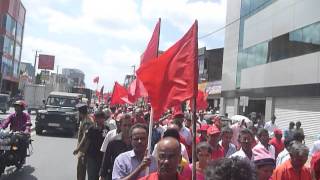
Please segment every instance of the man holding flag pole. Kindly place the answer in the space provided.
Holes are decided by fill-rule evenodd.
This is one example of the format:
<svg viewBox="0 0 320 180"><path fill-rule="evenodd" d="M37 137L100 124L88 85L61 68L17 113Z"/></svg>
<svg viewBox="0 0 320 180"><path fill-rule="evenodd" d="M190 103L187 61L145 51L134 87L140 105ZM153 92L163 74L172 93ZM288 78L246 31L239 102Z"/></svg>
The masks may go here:
<svg viewBox="0 0 320 180"><path fill-rule="evenodd" d="M151 103L152 109L151 114L154 119L159 119L162 113L164 113L167 109L183 102L191 99L193 107L193 134L196 134L196 120L195 116L196 110L196 100L198 88L198 24L196 20L195 22L188 32L177 42L160 56L154 60L149 61L141 65L137 72L138 79L141 80L148 93ZM193 135L192 160L193 160L192 179L196 179L195 166L196 155L195 151L196 139ZM149 136L148 145L151 144L151 139ZM159 171L158 173L159 180L162 175ZM151 123L153 119L151 117L150 124L153 125Z"/></svg>

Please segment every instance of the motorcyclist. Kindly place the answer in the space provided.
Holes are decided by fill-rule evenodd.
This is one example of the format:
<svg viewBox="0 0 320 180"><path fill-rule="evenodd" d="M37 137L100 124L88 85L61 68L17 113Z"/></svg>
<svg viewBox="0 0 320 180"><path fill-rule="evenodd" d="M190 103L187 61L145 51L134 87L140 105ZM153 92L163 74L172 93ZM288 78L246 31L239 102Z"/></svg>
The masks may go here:
<svg viewBox="0 0 320 180"><path fill-rule="evenodd" d="M20 100L17 101L13 103L15 111L15 112L9 115L0 125L0 129L6 129L10 124L10 130L14 132L22 132L23 136L23 143L20 144L20 150L23 163L25 162L25 158L27 155L27 149L29 145L30 136L31 132L31 122L29 114L22 111L24 110L26 105L24 101Z"/></svg>
<svg viewBox="0 0 320 180"><path fill-rule="evenodd" d="M30 135L31 131L31 122L29 114L22 111L25 109L26 104L21 100L19 100L13 103L15 111L15 112L11 114L0 124L0 128L3 129L7 128L10 124L10 130L14 132L23 132Z"/></svg>

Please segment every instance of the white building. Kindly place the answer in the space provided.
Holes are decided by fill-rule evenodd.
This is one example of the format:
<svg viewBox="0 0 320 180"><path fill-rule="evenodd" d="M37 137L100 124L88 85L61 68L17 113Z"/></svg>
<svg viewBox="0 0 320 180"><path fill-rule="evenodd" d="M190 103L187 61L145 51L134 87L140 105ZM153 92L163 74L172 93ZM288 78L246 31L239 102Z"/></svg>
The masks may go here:
<svg viewBox="0 0 320 180"><path fill-rule="evenodd" d="M231 25L226 27L223 67L222 74L222 85L221 114L228 113L229 117L235 114L243 113L239 102L240 96L245 96L249 97L249 105L244 113L259 112L265 115L266 121L269 121L272 115L275 114L277 118L277 123L282 129L286 129L290 121L301 121L306 135L306 142L309 144L314 141L320 129L320 13L319 9L320 5L320 0L228 0L227 9L227 16L226 23Z"/></svg>

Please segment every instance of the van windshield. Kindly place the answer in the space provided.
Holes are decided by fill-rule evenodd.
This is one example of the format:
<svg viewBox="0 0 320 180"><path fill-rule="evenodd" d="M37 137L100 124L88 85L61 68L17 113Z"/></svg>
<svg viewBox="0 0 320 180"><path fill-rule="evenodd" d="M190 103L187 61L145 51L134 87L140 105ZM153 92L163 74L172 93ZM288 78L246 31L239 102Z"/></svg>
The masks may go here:
<svg viewBox="0 0 320 180"><path fill-rule="evenodd" d="M74 107L79 103L79 99L72 98L56 97L49 97L47 101L47 105L55 106L68 107Z"/></svg>

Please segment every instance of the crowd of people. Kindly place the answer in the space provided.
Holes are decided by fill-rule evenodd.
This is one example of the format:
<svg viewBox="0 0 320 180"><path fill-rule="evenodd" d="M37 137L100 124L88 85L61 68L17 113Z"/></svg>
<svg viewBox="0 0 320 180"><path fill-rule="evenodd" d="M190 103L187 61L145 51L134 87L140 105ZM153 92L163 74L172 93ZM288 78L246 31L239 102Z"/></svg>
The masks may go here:
<svg viewBox="0 0 320 180"><path fill-rule="evenodd" d="M129 180L151 180L155 179L164 180L187 180L192 178L192 139L196 135L196 156L195 163L197 180L252 180L299 180L320 180L320 140L315 142L311 150L304 144L304 133L299 122L290 124L288 129L283 131L277 127L274 116L262 127L242 121L233 124L223 123L221 117L214 115L210 117L209 121L204 120L204 111L199 111L197 115L197 134L192 133L191 114L179 112L169 112L153 123L151 141L151 155L147 151L149 132L150 109L141 107L100 107L91 115L86 104L78 104L80 123L78 138L78 143L73 153L77 158L77 180L85 180L87 175L88 180L116 180L120 179ZM307 163L308 159L312 160Z"/></svg>

